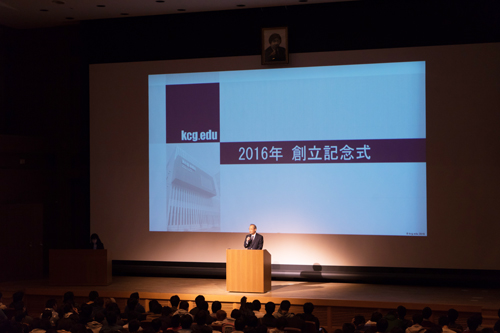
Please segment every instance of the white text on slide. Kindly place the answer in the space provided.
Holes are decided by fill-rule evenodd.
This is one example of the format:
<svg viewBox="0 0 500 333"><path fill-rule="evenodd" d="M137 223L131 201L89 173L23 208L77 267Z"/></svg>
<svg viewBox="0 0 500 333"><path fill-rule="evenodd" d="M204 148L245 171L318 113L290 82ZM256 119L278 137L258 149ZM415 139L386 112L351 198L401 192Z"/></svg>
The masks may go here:
<svg viewBox="0 0 500 333"><path fill-rule="evenodd" d="M198 140L202 141L211 140L217 140L217 132L215 131L209 130L206 132L187 132L183 130L181 132L181 140L184 141L190 141L197 142Z"/></svg>

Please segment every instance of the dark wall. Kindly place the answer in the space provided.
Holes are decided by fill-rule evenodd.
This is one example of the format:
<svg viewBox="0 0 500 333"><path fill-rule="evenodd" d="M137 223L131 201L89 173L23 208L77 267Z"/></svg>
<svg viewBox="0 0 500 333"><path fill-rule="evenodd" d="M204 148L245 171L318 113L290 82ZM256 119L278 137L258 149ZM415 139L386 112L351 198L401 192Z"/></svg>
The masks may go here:
<svg viewBox="0 0 500 333"><path fill-rule="evenodd" d="M73 248L85 246L90 232L89 217L89 138L88 65L95 63L252 55L260 54L262 27L289 26L289 49L291 53L489 42L500 42L500 2L492 0L461 1L379 1L373 0L201 13L190 13L158 16L88 21L72 26L27 30L19 30L0 27L0 134L4 150L0 148L0 204L42 204L43 219L25 220L26 227L36 230L43 225L43 247L46 262L48 248ZM17 228L11 228L13 237L21 237ZM0 241L0 252L8 250ZM2 234L10 233L8 229L3 229Z"/></svg>
<svg viewBox="0 0 500 333"><path fill-rule="evenodd" d="M260 54L262 27L289 26L289 49L291 53L436 45L500 41L500 4L496 1L438 1L382 1L370 0L308 5L200 13L191 13L149 17L127 18L83 22L83 30L89 63L122 62L171 59L216 57Z"/></svg>

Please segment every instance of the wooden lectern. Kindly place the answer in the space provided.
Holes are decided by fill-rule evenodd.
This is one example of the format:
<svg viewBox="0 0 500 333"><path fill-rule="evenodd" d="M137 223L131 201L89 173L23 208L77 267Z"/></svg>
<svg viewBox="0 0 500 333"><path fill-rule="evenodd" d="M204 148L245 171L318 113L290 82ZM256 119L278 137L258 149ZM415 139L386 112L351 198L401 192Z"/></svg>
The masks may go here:
<svg viewBox="0 0 500 333"><path fill-rule="evenodd" d="M228 292L249 292L264 293L271 290L271 254L266 250L242 250L226 249L226 287Z"/></svg>
<svg viewBox="0 0 500 333"><path fill-rule="evenodd" d="M71 250L49 250L49 284L54 285L109 285L112 281L112 262L110 254L108 250L76 249Z"/></svg>

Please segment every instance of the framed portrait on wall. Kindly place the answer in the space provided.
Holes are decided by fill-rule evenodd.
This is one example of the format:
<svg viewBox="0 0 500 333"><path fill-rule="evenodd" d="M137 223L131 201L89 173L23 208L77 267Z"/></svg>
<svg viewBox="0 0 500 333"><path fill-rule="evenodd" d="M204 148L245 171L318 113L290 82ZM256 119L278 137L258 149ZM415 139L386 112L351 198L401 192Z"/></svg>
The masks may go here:
<svg viewBox="0 0 500 333"><path fill-rule="evenodd" d="M289 62L288 43L288 27L276 27L274 28L262 28L262 38L261 63L264 65L282 64L286 64Z"/></svg>

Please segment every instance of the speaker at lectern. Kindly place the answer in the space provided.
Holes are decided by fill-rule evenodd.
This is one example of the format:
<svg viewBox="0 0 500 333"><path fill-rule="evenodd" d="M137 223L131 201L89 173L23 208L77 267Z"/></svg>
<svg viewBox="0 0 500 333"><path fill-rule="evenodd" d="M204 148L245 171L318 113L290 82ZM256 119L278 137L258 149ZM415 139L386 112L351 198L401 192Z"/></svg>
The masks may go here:
<svg viewBox="0 0 500 333"><path fill-rule="evenodd" d="M271 254L266 250L248 250L226 249L226 289L230 292L244 292L265 293L271 290Z"/></svg>

